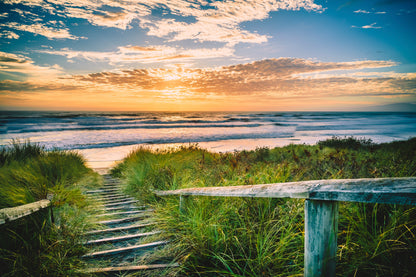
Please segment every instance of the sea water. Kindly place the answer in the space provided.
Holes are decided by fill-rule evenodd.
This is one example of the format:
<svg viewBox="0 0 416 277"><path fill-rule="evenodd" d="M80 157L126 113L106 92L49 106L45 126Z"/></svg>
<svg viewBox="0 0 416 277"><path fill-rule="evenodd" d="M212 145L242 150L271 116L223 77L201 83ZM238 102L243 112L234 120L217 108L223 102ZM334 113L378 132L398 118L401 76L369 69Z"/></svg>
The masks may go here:
<svg viewBox="0 0 416 277"><path fill-rule="evenodd" d="M62 112L20 112L0 111L0 146L9 145L12 139L29 140L44 146L49 149L56 148L66 150L75 150L84 155L92 167L107 167L120 160L131 151L140 145L161 149L196 142L200 147L219 152L241 150L250 150L260 147L272 147L303 143L310 144L336 136L341 137L352 137L370 139L376 143L410 139L416 136L416 113L370 112L283 112L251 113L223 112Z"/></svg>

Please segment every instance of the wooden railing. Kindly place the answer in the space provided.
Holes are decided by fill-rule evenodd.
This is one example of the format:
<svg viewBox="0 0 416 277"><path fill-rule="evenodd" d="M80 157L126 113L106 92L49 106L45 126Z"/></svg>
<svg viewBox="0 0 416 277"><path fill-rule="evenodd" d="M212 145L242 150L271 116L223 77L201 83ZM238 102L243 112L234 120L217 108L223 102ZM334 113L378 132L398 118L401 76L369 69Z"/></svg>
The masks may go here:
<svg viewBox="0 0 416 277"><path fill-rule="evenodd" d="M51 201L47 199L44 199L39 201L19 206L16 207L0 209L0 225L29 215L34 213L42 209L44 209L51 206ZM53 220L53 214L51 213L52 222Z"/></svg>
<svg viewBox="0 0 416 277"><path fill-rule="evenodd" d="M187 196L243 197L274 198L298 198L305 199L305 241L304 276L335 276L335 270L337 243L338 221L338 201L373 203L416 205L416 178L378 178L374 179L341 179L306 181L245 186L211 187L192 188L168 191L159 191L155 192L158 196L180 195L180 209L184 204Z"/></svg>

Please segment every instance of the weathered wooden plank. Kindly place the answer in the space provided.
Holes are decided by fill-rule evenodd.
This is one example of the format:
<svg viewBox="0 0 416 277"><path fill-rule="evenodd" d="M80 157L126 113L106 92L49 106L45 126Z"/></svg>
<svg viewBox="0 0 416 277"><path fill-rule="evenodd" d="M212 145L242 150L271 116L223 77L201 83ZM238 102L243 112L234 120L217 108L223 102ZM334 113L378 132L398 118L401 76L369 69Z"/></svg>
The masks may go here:
<svg viewBox="0 0 416 277"><path fill-rule="evenodd" d="M416 205L416 178L376 178L374 179L358 179L336 180L324 180L311 190L309 194L309 199L343 201L353 202L376 203L410 205Z"/></svg>
<svg viewBox="0 0 416 277"><path fill-rule="evenodd" d="M87 254L81 257L86 258L90 258L99 256L112 255L118 254L120 253L127 252L135 250L140 250L148 248L151 248L167 244L169 242L167 241L155 241L157 242L147 243L148 244L135 245L127 247L120 248L103 251L100 251Z"/></svg>
<svg viewBox="0 0 416 277"><path fill-rule="evenodd" d="M116 195L111 195L104 197L94 197L93 195L93 199L97 200L97 201L114 200L121 198L125 198L127 196L123 194L114 194Z"/></svg>
<svg viewBox="0 0 416 277"><path fill-rule="evenodd" d="M97 244L113 242L117 242L120 241L133 239L143 237L155 235L160 233L160 231L151 231L153 232L139 233L122 236L106 238L103 239L91 240L84 243L86 245Z"/></svg>
<svg viewBox="0 0 416 277"><path fill-rule="evenodd" d="M123 201L109 204L105 204L104 207L112 207L117 206L130 204L139 202L136 200L131 200L129 201Z"/></svg>
<svg viewBox="0 0 416 277"><path fill-rule="evenodd" d="M305 224L304 273L305 277L335 276L336 257L337 245L338 219L338 210L339 202L333 201L309 200L305 200Z"/></svg>
<svg viewBox="0 0 416 277"><path fill-rule="evenodd" d="M121 198L113 200L100 200L105 203L104 204L108 205L106 204L110 204L119 203L125 201L130 201L137 200L132 197L124 197L126 198Z"/></svg>
<svg viewBox="0 0 416 277"><path fill-rule="evenodd" d="M35 202L15 207L1 209L0 212L0 224L3 224L9 221L12 221L31 214L40 210L48 207L51 205L51 201L46 199Z"/></svg>
<svg viewBox="0 0 416 277"><path fill-rule="evenodd" d="M150 215L147 213L142 213L142 214L132 217L128 217L119 219L107 220L96 222L98 224L105 224L109 225L112 224L116 224L128 222L138 220L136 219L141 219L145 217L147 217Z"/></svg>
<svg viewBox="0 0 416 277"><path fill-rule="evenodd" d="M268 184L244 186L209 187L204 187L164 191L155 191L156 194L160 196L171 195L188 195L209 196L232 197L268 197L283 198L287 197L292 198L307 198L310 187L313 187L316 183L313 182L301 184L298 182L293 182L291 183L286 183Z"/></svg>
<svg viewBox="0 0 416 277"><path fill-rule="evenodd" d="M130 204L122 206L120 206L105 208L102 210L109 211L123 210L130 209L144 209L147 207L145 206L134 206Z"/></svg>
<svg viewBox="0 0 416 277"><path fill-rule="evenodd" d="M131 225L129 226L125 226L121 227L111 228L99 230L95 230L87 232L86 233L87 235L103 233L108 233L121 231L125 231L134 229L138 229L143 228L154 225L156 224L153 222L147 222L149 223Z"/></svg>
<svg viewBox="0 0 416 277"><path fill-rule="evenodd" d="M106 181L104 182L106 183L101 186L103 187L118 186L116 187L120 186L120 181Z"/></svg>
<svg viewBox="0 0 416 277"><path fill-rule="evenodd" d="M98 189L106 191L109 190L121 190L121 187L117 185L106 185L102 186Z"/></svg>
<svg viewBox="0 0 416 277"><path fill-rule="evenodd" d="M318 180L256 185L248 186L207 187L184 189L169 191L154 191L158 196L170 195L189 195L231 197L256 197L279 198L298 198L320 200L343 201L374 203L390 203L416 205L416 177L403 178L345 179Z"/></svg>
<svg viewBox="0 0 416 277"><path fill-rule="evenodd" d="M114 192L119 191L119 189L118 188L112 189L111 188L107 189L103 188L105 189L100 189L87 191L84 193L89 194L100 194Z"/></svg>
<svg viewBox="0 0 416 277"><path fill-rule="evenodd" d="M138 210L132 211L118 212L110 213L100 214L96 216L98 217L109 216L124 215L141 214L145 213L146 212L150 212L154 210L149 209L147 210Z"/></svg>
<svg viewBox="0 0 416 277"><path fill-rule="evenodd" d="M95 273L103 273L120 272L139 271L152 270L177 267L180 265L177 263L172 263L170 264L159 264L145 265L125 266L112 267L98 268L93 268L87 269L84 273L90 274Z"/></svg>

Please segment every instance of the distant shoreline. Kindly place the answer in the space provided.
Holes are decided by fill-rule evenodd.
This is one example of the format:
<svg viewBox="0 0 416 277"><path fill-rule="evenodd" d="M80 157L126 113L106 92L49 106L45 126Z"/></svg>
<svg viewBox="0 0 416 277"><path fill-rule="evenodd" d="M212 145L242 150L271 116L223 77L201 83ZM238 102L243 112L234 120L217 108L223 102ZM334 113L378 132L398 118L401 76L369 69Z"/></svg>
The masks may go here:
<svg viewBox="0 0 416 277"><path fill-rule="evenodd" d="M120 161L134 149L140 146L144 146L154 149L162 149L197 143L202 148L215 152L225 152L247 150L253 150L259 147L273 148L293 144L312 144L334 137L350 137L371 139L376 143L404 140L416 136L416 113L378 112L119 112L34 112L0 112L1 125L0 130L0 146L8 146L12 139L29 140L48 149L74 150L83 154L90 166L96 168L113 166L115 162Z"/></svg>

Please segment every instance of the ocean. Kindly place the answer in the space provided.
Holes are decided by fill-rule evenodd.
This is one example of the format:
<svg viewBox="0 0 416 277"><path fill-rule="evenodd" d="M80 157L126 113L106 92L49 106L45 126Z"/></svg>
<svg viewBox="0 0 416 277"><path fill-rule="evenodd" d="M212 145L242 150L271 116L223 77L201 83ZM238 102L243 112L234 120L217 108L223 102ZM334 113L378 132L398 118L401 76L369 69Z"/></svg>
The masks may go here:
<svg viewBox="0 0 416 277"><path fill-rule="evenodd" d="M342 137L351 137L370 139L378 143L409 139L416 136L416 113L372 112L268 112L264 113L232 112L76 112L0 111L0 146L8 146L12 139L26 140L43 145L49 149L55 148L80 152L92 167L108 167L119 161L135 148L142 145L160 149L186 144L197 144L201 147L218 152L241 150L250 150L260 147L273 147L291 144L312 144L335 136Z"/></svg>

